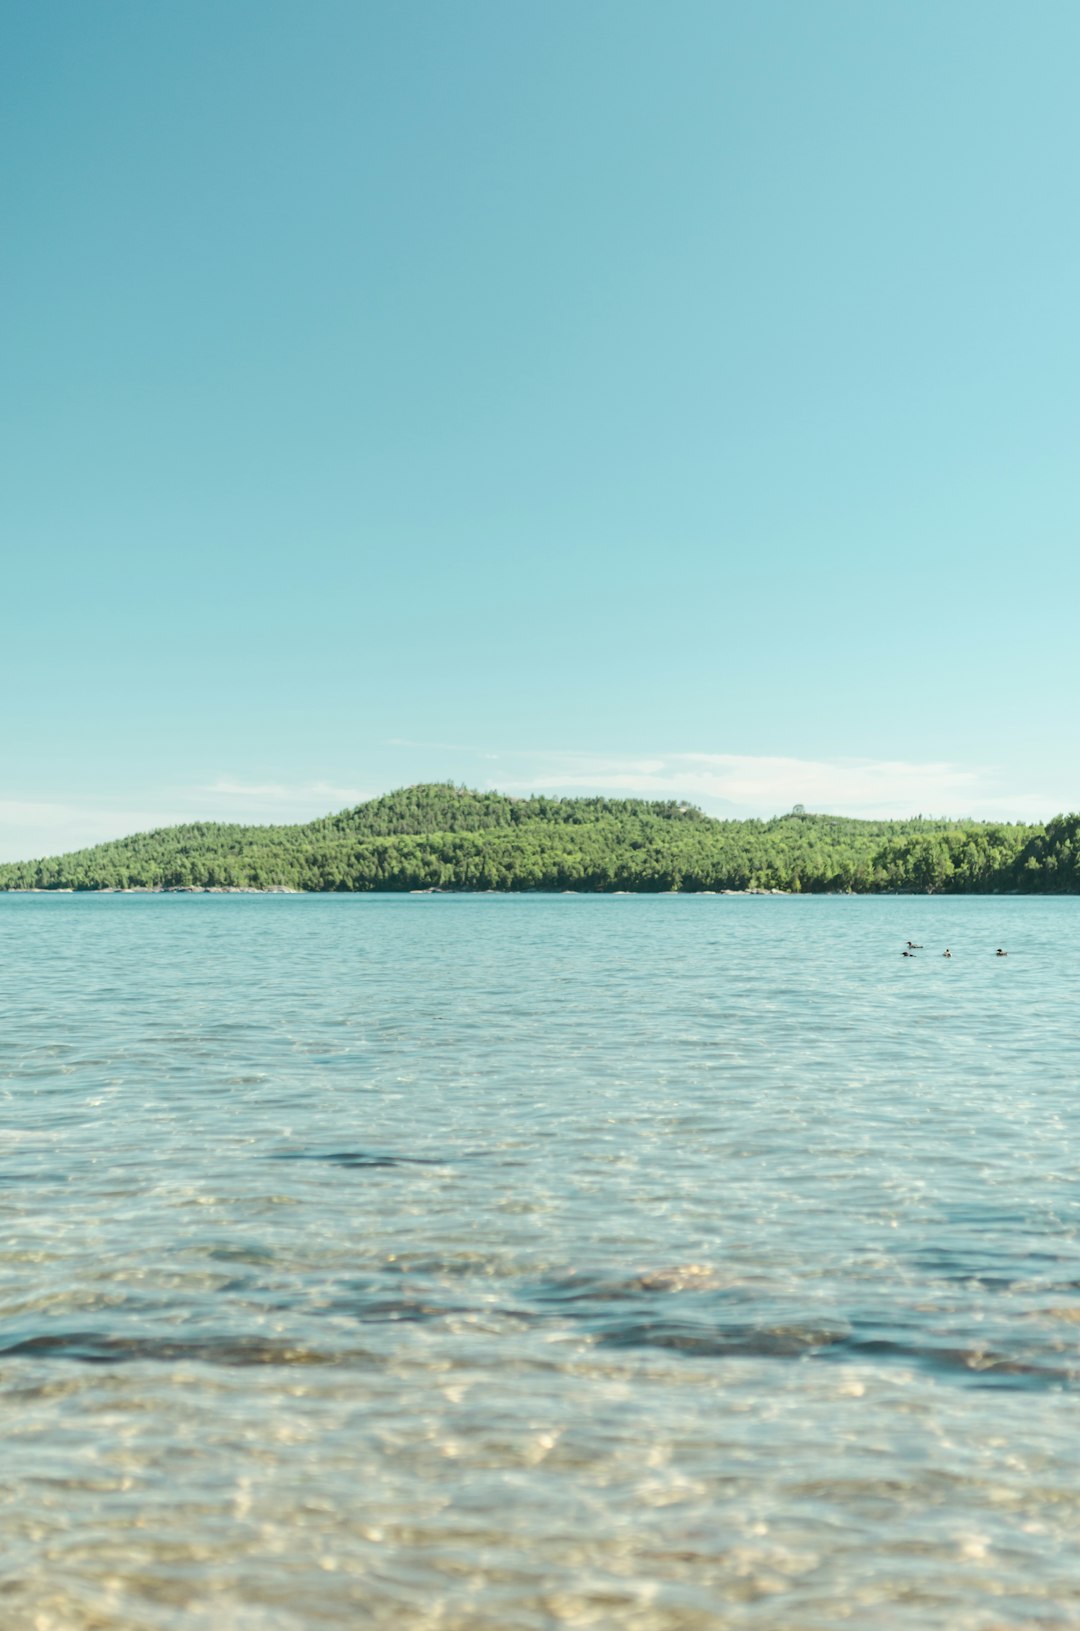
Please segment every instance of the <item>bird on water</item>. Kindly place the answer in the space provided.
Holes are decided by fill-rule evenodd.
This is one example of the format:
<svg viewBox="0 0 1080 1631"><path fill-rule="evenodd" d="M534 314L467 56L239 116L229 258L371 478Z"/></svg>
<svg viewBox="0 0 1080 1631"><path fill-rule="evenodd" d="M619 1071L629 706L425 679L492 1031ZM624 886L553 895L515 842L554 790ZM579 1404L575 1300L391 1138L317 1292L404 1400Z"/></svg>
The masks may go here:
<svg viewBox="0 0 1080 1631"><path fill-rule="evenodd" d="M995 955L999 957L1003 957L1009 955L1006 951L1001 948L998 948Z"/></svg>
<svg viewBox="0 0 1080 1631"><path fill-rule="evenodd" d="M946 948L943 954L943 956L947 958L951 958L952 954L950 949Z"/></svg>

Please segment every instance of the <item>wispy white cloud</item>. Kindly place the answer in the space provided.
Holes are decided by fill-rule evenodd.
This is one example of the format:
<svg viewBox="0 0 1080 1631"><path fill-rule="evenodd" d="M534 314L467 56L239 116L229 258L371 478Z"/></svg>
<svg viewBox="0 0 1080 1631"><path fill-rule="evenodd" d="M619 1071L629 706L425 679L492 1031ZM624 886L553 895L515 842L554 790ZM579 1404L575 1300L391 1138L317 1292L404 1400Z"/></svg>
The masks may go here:
<svg viewBox="0 0 1080 1631"><path fill-rule="evenodd" d="M373 796L370 792L354 787L342 787L320 781L298 784L270 783L246 783L222 776L211 784L197 789L196 792L214 798L234 799L272 805L309 806L320 801L328 801L326 808L358 803Z"/></svg>
<svg viewBox="0 0 1080 1631"><path fill-rule="evenodd" d="M551 753L543 767L522 764L520 773L499 783L507 791L593 792L652 797L678 797L692 800L717 813L771 815L801 803L809 809L832 813L884 818L920 813L1039 820L1067 806L1068 800L1037 791L1004 792L993 770L941 760L912 761L865 758L816 759L780 756L685 752L641 758L573 753Z"/></svg>
<svg viewBox="0 0 1080 1631"><path fill-rule="evenodd" d="M65 852L169 824L183 818L169 812L130 808L107 808L54 801L0 800L0 860L21 860Z"/></svg>
<svg viewBox="0 0 1080 1631"><path fill-rule="evenodd" d="M138 807L88 798L84 801L0 800L0 861L21 860L68 852L135 833L197 820L241 821L246 824L285 823L311 819L372 797L371 791L320 781L305 783L248 783L226 776L209 785L157 792L154 804Z"/></svg>

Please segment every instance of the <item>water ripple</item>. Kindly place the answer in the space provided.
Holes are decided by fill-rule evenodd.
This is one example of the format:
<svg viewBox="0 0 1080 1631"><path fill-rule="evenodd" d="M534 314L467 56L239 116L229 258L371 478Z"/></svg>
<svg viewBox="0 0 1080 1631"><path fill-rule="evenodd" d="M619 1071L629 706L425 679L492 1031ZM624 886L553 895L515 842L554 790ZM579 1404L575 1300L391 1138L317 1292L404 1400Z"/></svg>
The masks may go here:
<svg viewBox="0 0 1080 1631"><path fill-rule="evenodd" d="M883 1631L972 1631L1079 1623L1080 1303L1080 914L1071 900L521 898L160 898L0 897L0 1383L2 1623L58 1631L306 1631L361 1625L413 1631L623 1626L630 1631L743 1631L872 1622ZM900 964L905 939L952 946L953 959Z"/></svg>

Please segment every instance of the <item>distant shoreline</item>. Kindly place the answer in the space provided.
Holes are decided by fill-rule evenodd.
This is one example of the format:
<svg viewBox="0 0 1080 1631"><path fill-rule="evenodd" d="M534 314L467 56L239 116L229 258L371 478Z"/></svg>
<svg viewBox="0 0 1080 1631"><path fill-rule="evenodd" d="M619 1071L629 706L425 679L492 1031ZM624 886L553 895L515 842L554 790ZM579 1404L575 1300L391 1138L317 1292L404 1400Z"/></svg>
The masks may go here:
<svg viewBox="0 0 1080 1631"><path fill-rule="evenodd" d="M897 820L858 819L807 811L800 806L768 820L720 820L681 800L517 797L447 784L411 786L321 819L289 827L200 822L140 833L58 856L0 865L0 891L145 893L516 893L777 895L800 894L1080 894L1080 815L1059 816L1045 826L916 816Z"/></svg>
<svg viewBox="0 0 1080 1631"><path fill-rule="evenodd" d="M978 898L982 899L1045 898L1049 892L1012 889L937 889L815 890L795 891L776 888L720 889L615 889L469 888L426 888L299 889L286 886L249 887L241 886L183 886L75 888L71 886L0 888L0 896L75 896L92 897L225 896L354 897L376 895L402 898L436 896L447 898L495 896L503 897L652 898L780 898L789 899ZM1072 898L1074 891L1057 891L1051 898Z"/></svg>

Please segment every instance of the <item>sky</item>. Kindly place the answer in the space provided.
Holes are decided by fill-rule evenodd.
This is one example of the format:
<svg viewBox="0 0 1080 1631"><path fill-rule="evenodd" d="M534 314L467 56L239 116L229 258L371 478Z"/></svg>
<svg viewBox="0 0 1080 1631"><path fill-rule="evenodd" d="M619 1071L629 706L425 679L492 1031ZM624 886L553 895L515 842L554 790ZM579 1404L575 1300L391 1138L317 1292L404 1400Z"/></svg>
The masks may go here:
<svg viewBox="0 0 1080 1631"><path fill-rule="evenodd" d="M476 787L686 797L719 815L774 814L796 803L845 813L1042 819L1080 804L1080 474L1079 8L1073 1L747 0L453 0L12 0L0 17L0 860L34 856L176 820L299 820L417 781L453 779Z"/></svg>

